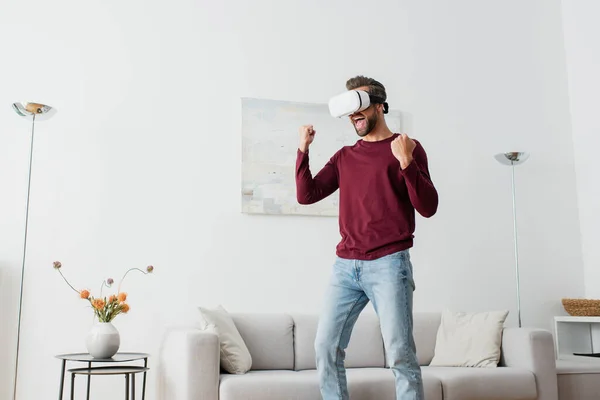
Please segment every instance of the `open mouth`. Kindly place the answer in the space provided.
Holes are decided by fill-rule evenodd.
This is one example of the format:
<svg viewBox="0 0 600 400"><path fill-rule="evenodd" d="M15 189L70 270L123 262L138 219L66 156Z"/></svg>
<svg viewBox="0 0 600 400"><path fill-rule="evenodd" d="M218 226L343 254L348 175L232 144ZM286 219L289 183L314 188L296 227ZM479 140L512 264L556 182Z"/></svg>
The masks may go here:
<svg viewBox="0 0 600 400"><path fill-rule="evenodd" d="M353 123L354 123L356 128L360 130L365 128L366 126L366 119L363 117L357 117L353 118Z"/></svg>

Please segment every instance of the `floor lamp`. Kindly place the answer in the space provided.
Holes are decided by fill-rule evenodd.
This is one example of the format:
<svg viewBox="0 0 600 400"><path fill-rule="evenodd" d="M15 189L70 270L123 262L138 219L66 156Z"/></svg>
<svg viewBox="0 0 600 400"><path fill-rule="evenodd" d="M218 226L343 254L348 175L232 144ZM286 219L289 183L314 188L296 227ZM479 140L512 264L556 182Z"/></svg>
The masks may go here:
<svg viewBox="0 0 600 400"><path fill-rule="evenodd" d="M25 226L22 260L20 284L20 292L18 316L17 346L16 350L14 380L13 399L16 399L17 378L20 344L21 322L23 292L25 265L25 261L27 245L27 238L29 214L29 205L33 151L35 126L35 122L49 119L56 113L56 109L47 105L36 103L22 103L18 102L11 105L18 115L32 122L29 161L27 195L26 207Z"/></svg>
<svg viewBox="0 0 600 400"><path fill-rule="evenodd" d="M515 192L515 166L522 164L529 158L529 153L523 152L509 152L505 153L500 153L495 155L495 159L502 164L510 166L512 174L512 194L513 216L514 240L515 266L516 281L517 301L518 325L520 327L522 326L521 321L520 289L520 280L518 256L517 231L516 205Z"/></svg>

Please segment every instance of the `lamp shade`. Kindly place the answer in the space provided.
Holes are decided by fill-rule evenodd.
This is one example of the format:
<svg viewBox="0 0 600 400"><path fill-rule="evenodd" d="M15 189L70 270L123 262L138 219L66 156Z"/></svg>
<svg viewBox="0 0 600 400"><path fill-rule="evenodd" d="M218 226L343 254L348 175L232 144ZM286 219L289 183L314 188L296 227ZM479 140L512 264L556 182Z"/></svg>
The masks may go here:
<svg viewBox="0 0 600 400"><path fill-rule="evenodd" d="M499 153L494 156L496 160L502 164L507 165L519 165L525 162L529 157L529 153L525 152L507 152L505 153Z"/></svg>
<svg viewBox="0 0 600 400"><path fill-rule="evenodd" d="M29 120L33 120L33 116L35 115L35 120L37 121L46 120L52 117L56 112L55 108L44 104L28 102L17 102L12 105L15 112L19 115Z"/></svg>

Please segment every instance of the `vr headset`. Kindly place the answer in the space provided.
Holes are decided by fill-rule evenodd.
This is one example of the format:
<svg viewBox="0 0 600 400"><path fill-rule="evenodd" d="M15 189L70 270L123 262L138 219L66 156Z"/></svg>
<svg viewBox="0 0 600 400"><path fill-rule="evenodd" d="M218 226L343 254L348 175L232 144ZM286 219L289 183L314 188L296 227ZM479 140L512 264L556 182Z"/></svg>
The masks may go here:
<svg viewBox="0 0 600 400"><path fill-rule="evenodd" d="M341 118L363 110L367 108L372 104L384 104L384 113L388 114L388 104L380 97L372 95L365 91L361 90L351 90L335 96L330 99L328 104L330 113L334 118Z"/></svg>

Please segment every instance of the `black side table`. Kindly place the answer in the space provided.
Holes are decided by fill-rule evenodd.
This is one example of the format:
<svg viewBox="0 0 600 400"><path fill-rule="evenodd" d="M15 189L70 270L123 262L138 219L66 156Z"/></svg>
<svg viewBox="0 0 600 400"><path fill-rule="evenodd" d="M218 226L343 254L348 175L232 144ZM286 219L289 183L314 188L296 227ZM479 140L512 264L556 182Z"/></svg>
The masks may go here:
<svg viewBox="0 0 600 400"><path fill-rule="evenodd" d="M74 353L57 355L56 358L62 360L62 364L60 385L59 400L63 399L64 386L66 367L67 361L76 362L84 362L88 364L87 369L91 369L93 363L106 363L110 364L136 361L141 360L143 361L143 377L142 400L145 400L146 381L147 367L147 361L150 355L146 353L130 353L124 352L115 354L112 358L106 359L95 358L87 353ZM87 374L87 400L90 398L91 374Z"/></svg>

